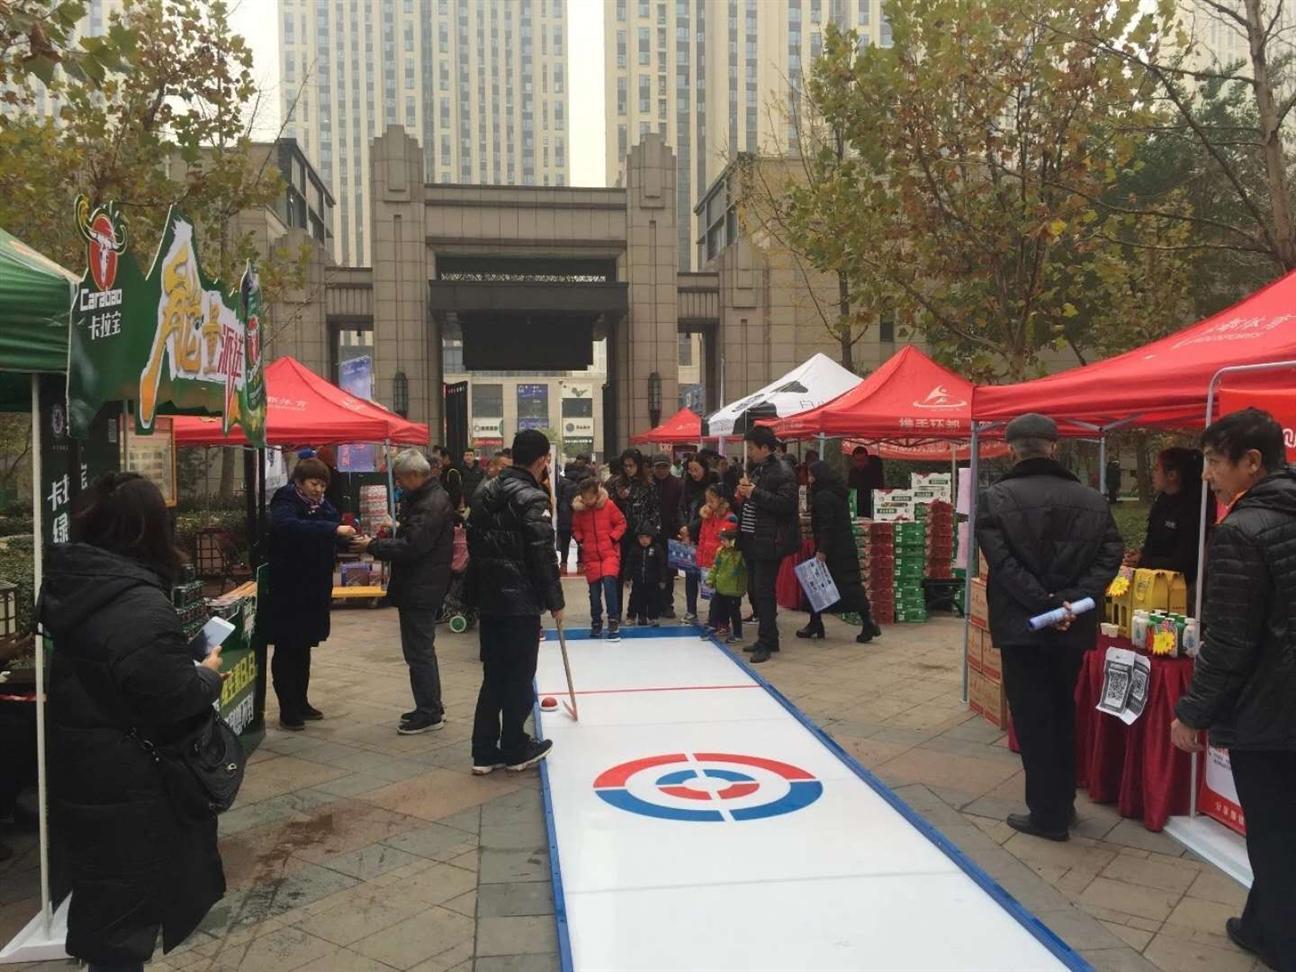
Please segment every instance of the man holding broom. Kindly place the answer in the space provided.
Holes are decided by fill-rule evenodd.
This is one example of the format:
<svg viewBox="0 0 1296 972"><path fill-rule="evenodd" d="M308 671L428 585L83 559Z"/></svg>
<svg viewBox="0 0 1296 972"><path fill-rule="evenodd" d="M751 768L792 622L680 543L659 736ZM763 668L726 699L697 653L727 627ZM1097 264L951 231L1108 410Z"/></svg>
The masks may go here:
<svg viewBox="0 0 1296 972"><path fill-rule="evenodd" d="M469 587L480 612L480 642L484 676L477 705L472 742L473 774L486 775L501 767L518 773L541 763L552 747L552 741L532 739L523 726L535 703L533 684L537 665L541 616L546 610L560 624L564 606L548 492L539 484L549 463L550 445L546 436L535 429L518 432L512 445L512 465L481 486L472 499L468 530L469 552Z"/></svg>

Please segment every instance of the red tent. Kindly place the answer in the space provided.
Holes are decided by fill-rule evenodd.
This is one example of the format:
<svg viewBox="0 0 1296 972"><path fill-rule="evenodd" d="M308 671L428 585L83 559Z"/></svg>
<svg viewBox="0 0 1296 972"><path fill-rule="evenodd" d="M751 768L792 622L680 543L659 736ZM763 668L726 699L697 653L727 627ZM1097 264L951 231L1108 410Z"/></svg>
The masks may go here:
<svg viewBox="0 0 1296 972"><path fill-rule="evenodd" d="M266 369L267 409L266 433L267 445L320 444L346 442L385 442L416 445L427 445L428 433L426 425L409 421L374 403L358 399L322 378L291 357L275 359ZM237 427L228 436L222 435L222 419L191 416L177 416L174 421L175 442L180 446L228 446L246 445L246 439Z"/></svg>
<svg viewBox="0 0 1296 972"><path fill-rule="evenodd" d="M648 431L632 437L630 441L633 445L648 444L661 444L665 445L701 442L702 436L702 418L690 409L683 408L658 425Z"/></svg>
<svg viewBox="0 0 1296 972"><path fill-rule="evenodd" d="M970 459L971 451L970 443L953 441L921 440L873 440L845 439L842 445L842 452L849 455L855 447L863 445L884 460L897 460L919 462L947 462L952 460L964 463ZM989 441L981 440L978 451L981 459L1001 458L1009 454L1008 445L1002 441Z"/></svg>
<svg viewBox="0 0 1296 972"><path fill-rule="evenodd" d="M1032 381L998 386L977 386L973 396L973 415L977 421L1008 420L1027 409L1104 428L1120 423L1140 427L1186 428L1202 426L1210 382L1221 368L1296 358L1296 273L1290 273L1226 310L1157 341L1117 356ZM1272 386L1274 376L1263 374L1230 376L1229 385L1244 388Z"/></svg>
<svg viewBox="0 0 1296 972"><path fill-rule="evenodd" d="M781 439L801 439L819 436L844 437L872 440L945 440L970 438L972 383L936 363L913 345L908 345L895 354L857 386L817 409L767 422ZM948 459L948 448L940 447Z"/></svg>
<svg viewBox="0 0 1296 972"><path fill-rule="evenodd" d="M1288 462L1296 462L1296 387L1276 387L1239 389L1230 382L1219 390L1215 413L1216 418L1251 406L1270 413L1283 426ZM1290 372L1283 373L1269 372L1269 381L1286 385L1290 383L1292 376Z"/></svg>

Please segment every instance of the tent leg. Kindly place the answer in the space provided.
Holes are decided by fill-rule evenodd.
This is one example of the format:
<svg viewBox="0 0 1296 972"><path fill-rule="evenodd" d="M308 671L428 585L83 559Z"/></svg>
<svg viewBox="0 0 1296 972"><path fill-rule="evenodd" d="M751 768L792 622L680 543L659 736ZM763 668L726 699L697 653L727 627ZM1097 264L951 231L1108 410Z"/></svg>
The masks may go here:
<svg viewBox="0 0 1296 972"><path fill-rule="evenodd" d="M962 701L966 704L969 700L969 683L970 677L968 655L970 640L970 610L972 598L972 581L978 569L977 547L975 541L975 523L977 511L979 462L979 426L973 422L970 447L969 476L971 480L968 517L969 525L968 534L969 538L965 570L965 588L962 674Z"/></svg>
<svg viewBox="0 0 1296 972"><path fill-rule="evenodd" d="M255 466L257 454L257 450L246 447L243 451L243 464L246 528L249 546L249 561L256 561L257 533L257 502L256 471Z"/></svg>
<svg viewBox="0 0 1296 972"><path fill-rule="evenodd" d="M384 441L384 455L387 471L389 506L389 514L393 524L395 524L396 518L394 474L392 464L392 458L390 452L391 443L389 439Z"/></svg>
<svg viewBox="0 0 1296 972"><path fill-rule="evenodd" d="M257 541L259 550L267 532L266 527L266 449L257 449L257 493L258 497L257 512ZM254 570L260 565L261 559L259 555L252 559L251 564Z"/></svg>
<svg viewBox="0 0 1296 972"><path fill-rule="evenodd" d="M41 910L45 933L49 933L52 917L49 866L48 803L46 761L45 705L45 654L43 637L38 636L35 647L37 757L38 763L38 827L41 898ZM41 482L42 423L40 413L40 376L32 374L32 427L34 546L34 582L38 591L43 581L43 502ZM75 470L73 477L79 486L79 470Z"/></svg>
<svg viewBox="0 0 1296 972"><path fill-rule="evenodd" d="M1098 471L1098 479L1101 492L1106 492L1106 432L1102 431L1099 438Z"/></svg>

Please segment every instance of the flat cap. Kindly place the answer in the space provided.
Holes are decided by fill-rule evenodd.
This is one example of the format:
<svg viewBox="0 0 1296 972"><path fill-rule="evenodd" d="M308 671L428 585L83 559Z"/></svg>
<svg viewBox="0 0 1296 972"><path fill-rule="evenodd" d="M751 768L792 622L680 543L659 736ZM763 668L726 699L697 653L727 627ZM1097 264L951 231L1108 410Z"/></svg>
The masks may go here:
<svg viewBox="0 0 1296 972"><path fill-rule="evenodd" d="M1005 435L1008 442L1024 439L1041 439L1055 442L1058 438L1057 424L1050 417L1037 413L1028 413L1020 416L1008 423L1005 431Z"/></svg>
<svg viewBox="0 0 1296 972"><path fill-rule="evenodd" d="M652 466L665 465L669 466L673 464L670 456L662 451L653 456L652 461Z"/></svg>

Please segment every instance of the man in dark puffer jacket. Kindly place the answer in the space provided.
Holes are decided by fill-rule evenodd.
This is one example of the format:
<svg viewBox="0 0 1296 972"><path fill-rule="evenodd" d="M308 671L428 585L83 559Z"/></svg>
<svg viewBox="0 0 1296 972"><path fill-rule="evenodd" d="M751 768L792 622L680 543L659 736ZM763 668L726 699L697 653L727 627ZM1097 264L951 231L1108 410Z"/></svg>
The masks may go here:
<svg viewBox="0 0 1296 972"><path fill-rule="evenodd" d="M1243 915L1226 921L1226 933L1233 942L1277 970L1296 970L1296 618L1296 469L1285 467L1284 429L1268 413L1249 409L1222 418L1204 431L1205 479L1222 504L1233 506L1214 534L1207 561L1203 642L1190 689L1177 703L1171 738L1179 748L1195 753L1203 749L1199 731L1208 729L1213 746L1229 750L1235 784L1246 822L1248 851L1254 879Z"/></svg>
<svg viewBox="0 0 1296 972"><path fill-rule="evenodd" d="M438 661L435 650L435 630L450 580L454 532L454 502L437 478L443 467L435 452L431 461L416 449L408 449L396 456L393 468L398 485L403 489L397 532L391 539L359 539L352 547L359 552L368 551L375 559L392 562L392 573L387 593L389 602L398 608L402 651L409 670L415 709L402 715L397 731L403 735L414 735L444 727L444 710Z"/></svg>
<svg viewBox="0 0 1296 972"><path fill-rule="evenodd" d="M1021 750L1029 815L1009 815L1007 824L1022 832L1059 841L1067 840L1074 811L1075 773L1075 685L1085 651L1096 644L1098 610L1069 619L1055 628L1031 633L1027 619L1091 596L1098 605L1123 561L1123 545L1109 507L1100 493L1085 486L1055 460L1057 425L1044 415L1028 414L1011 421L1005 432L1017 465L980 497L976 537L989 568L987 596L992 637L1002 654L1003 680Z"/></svg>
<svg viewBox="0 0 1296 972"><path fill-rule="evenodd" d="M502 766L517 772L538 764L547 754L553 742L533 740L523 726L535 702L533 682L536 670L542 615L547 609L560 624L564 606L548 492L538 485L549 461L549 440L537 430L519 431L513 442L511 466L479 488L473 499L469 521L470 587L480 612L480 640L484 677L477 706L473 737L473 773L482 776Z"/></svg>

